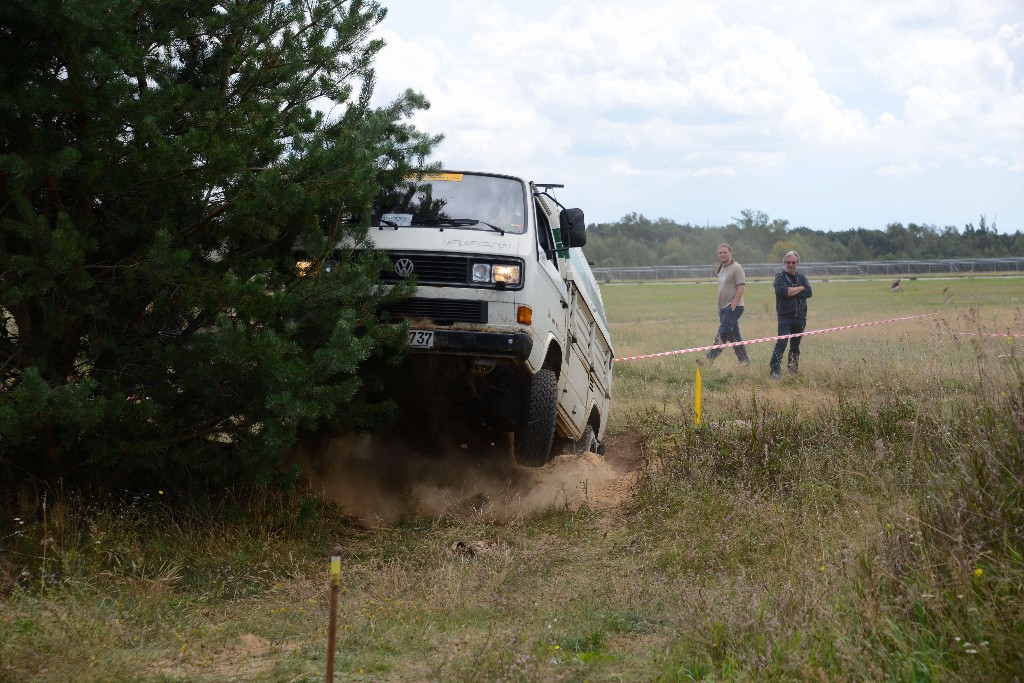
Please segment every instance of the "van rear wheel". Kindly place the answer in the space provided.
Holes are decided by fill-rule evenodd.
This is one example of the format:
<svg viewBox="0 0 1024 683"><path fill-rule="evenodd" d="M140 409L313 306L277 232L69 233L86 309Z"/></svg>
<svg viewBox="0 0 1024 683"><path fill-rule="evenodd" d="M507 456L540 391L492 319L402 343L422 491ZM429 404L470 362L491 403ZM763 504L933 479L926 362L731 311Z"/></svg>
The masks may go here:
<svg viewBox="0 0 1024 683"><path fill-rule="evenodd" d="M542 369L532 377L529 403L526 418L520 429L515 432L514 441L516 462L522 466L541 467L550 460L555 427L557 404L557 377L554 372L548 369Z"/></svg>

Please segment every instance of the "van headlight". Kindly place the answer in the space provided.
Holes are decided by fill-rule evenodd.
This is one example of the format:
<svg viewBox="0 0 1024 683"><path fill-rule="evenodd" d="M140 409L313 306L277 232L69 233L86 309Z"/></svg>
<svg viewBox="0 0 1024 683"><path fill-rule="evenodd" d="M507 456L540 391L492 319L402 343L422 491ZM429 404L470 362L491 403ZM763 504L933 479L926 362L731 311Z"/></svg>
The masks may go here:
<svg viewBox="0 0 1024 683"><path fill-rule="evenodd" d="M483 283L491 283L491 264L487 263L474 263L472 266L472 282Z"/></svg>
<svg viewBox="0 0 1024 683"><path fill-rule="evenodd" d="M318 275L321 273L330 273L337 269L337 262L329 259L324 261L315 271L314 268L316 265L313 260L307 258L303 258L295 261L295 267L296 271L300 277L305 277L308 275Z"/></svg>
<svg viewBox="0 0 1024 683"><path fill-rule="evenodd" d="M472 263L472 282L476 283L491 284L518 285L521 280L521 266L517 264Z"/></svg>
<svg viewBox="0 0 1024 683"><path fill-rule="evenodd" d="M521 269L519 265L502 264L492 266L492 281L496 283L503 283L509 285L516 285L520 283L521 277Z"/></svg>

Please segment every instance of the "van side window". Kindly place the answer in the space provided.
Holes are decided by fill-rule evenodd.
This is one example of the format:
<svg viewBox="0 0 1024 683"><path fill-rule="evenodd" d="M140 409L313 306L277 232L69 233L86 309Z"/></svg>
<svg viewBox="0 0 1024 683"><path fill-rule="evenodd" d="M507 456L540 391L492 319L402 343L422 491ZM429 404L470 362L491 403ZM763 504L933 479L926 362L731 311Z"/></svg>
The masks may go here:
<svg viewBox="0 0 1024 683"><path fill-rule="evenodd" d="M547 216L542 207L539 203L535 203L535 210L537 219L538 233L538 241L545 257L557 264L557 253L555 246L553 234Z"/></svg>

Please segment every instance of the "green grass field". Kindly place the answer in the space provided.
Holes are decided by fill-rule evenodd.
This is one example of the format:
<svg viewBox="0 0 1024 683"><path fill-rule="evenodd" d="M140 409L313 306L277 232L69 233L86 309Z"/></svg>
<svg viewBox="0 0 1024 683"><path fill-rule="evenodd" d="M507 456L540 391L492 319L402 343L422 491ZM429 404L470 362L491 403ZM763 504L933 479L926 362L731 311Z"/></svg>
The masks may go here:
<svg viewBox="0 0 1024 683"><path fill-rule="evenodd" d="M809 301L808 331L925 314L939 314L915 320L809 336L802 344L802 377L775 384L768 382L768 364L774 343L768 342L747 346L752 364L740 369L731 350L726 349L714 367L702 370L706 415L727 418L737 395L747 398L754 393L792 403L812 403L835 391L829 387L839 383L845 392L869 393L878 382L913 393L939 371L952 382L975 352L963 332L1003 333L1024 330L1021 303L1024 298L1024 279L1001 279L924 279L904 282L904 292L889 292L889 281L836 281L812 283L814 296ZM712 345L718 325L714 284L669 283L605 285L603 293L619 358ZM632 405L639 401L660 406L676 405L686 397L691 402L699 352L659 358L620 362L615 367L616 398ZM748 284L740 326L745 339L769 338L777 333L771 282L755 282ZM613 423L618 426L625 413L619 409Z"/></svg>
<svg viewBox="0 0 1024 683"><path fill-rule="evenodd" d="M959 332L1024 333L1023 279L910 280L899 295L879 281L813 282L809 330L930 312L934 317L806 338L799 375L768 381L769 344L750 346L751 366L741 369L729 351L703 373L703 423L693 420L694 354L616 363L608 461L630 472L560 465L562 490L583 489L582 505L553 494L516 514L494 517L485 512L502 494L470 495L490 467L492 483L507 470L495 463L465 462L464 504L368 530L335 505L300 490L280 494L232 492L211 504L177 501L172 489L121 502L30 490L4 507L0 540L0 680L323 681L327 627L327 553L337 543L344 549L336 681L956 681L1011 680L1024 675L1024 377L1020 338L962 336ZM612 284L602 290L620 357L711 344L717 325L713 284ZM740 328L747 339L775 334L770 284L751 283ZM597 505L597 472L624 492L612 506ZM552 483L546 468L527 481Z"/></svg>

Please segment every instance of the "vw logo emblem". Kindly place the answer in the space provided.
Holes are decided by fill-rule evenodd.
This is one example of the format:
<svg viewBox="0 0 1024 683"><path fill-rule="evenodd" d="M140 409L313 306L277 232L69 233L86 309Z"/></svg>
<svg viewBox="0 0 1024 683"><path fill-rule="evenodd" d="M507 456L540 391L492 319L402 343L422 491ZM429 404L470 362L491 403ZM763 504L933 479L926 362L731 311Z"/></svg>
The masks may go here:
<svg viewBox="0 0 1024 683"><path fill-rule="evenodd" d="M414 264L411 259L405 258L400 258L395 263L395 271L400 277L405 277L411 274L414 269Z"/></svg>

